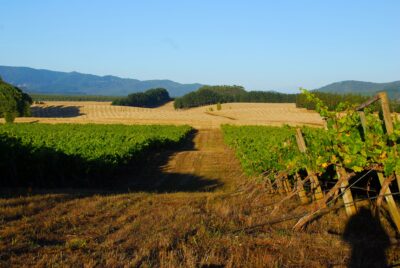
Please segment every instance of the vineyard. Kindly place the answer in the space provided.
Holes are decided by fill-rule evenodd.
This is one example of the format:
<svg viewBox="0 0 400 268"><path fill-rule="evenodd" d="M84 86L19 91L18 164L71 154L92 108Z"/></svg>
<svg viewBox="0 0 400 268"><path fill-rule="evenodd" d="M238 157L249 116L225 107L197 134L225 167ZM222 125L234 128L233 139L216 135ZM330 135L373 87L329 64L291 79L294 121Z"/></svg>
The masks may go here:
<svg viewBox="0 0 400 268"><path fill-rule="evenodd" d="M377 201L374 204L378 212L385 198L392 221L400 233L400 215L394 197L399 194L400 180L400 151L397 145L400 141L400 125L396 117L393 124L387 105L387 99L385 94L381 94L365 104L358 107L348 104L342 104L334 111L329 111L327 106L312 94L306 91L302 92L309 100L314 102L318 112L326 120L325 129L309 128L246 126L239 127L227 125L222 126L226 143L235 150L245 172L250 175L260 175L271 191L288 194L284 200L297 196L303 204L309 203L310 199L316 204L308 212L300 217L294 228L300 229L336 202L342 196L346 211L349 216L353 215L357 212L356 200L358 196ZM377 101L381 101L382 110L381 115L373 112L368 106Z"/></svg>
<svg viewBox="0 0 400 268"><path fill-rule="evenodd" d="M0 186L28 186L49 188L67 186L74 187L99 186L112 184L115 173L125 166L137 166L144 163L146 151L155 150L175 145L182 141L192 129L188 126L178 126L139 125L135 126L113 125L97 125L59 124L55 125L43 124L6 124L0 126L0 167L2 174L0 182Z"/></svg>

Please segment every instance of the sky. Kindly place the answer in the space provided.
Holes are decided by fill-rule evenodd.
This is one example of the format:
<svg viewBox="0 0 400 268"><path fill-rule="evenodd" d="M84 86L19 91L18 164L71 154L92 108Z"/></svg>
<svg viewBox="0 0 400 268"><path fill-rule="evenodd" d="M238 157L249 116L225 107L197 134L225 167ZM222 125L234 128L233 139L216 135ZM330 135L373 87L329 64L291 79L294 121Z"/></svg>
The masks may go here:
<svg viewBox="0 0 400 268"><path fill-rule="evenodd" d="M28 67L61 71L74 71L99 75L112 75L143 80L154 79L168 79L183 83L242 85L248 90L275 90L283 92L297 92L298 87L313 89L334 82L346 80L356 80L376 82L388 82L400 79L400 1L336 0L296 0L272 1L200 0L196 1L162 0L131 1L119 0L108 1L72 0L0 0L0 65Z"/></svg>

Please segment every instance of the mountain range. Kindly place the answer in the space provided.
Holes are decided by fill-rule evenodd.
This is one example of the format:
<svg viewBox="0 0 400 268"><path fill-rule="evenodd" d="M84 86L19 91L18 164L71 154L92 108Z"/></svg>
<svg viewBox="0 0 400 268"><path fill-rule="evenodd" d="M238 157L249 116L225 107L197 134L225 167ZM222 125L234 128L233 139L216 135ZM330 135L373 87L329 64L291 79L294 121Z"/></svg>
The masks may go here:
<svg viewBox="0 0 400 268"><path fill-rule="evenodd" d="M104 76L100 76L75 72L62 72L30 68L26 67L18 67L0 66L0 75L3 80L20 88L30 93L69 95L94 95L123 96L137 92L141 92L151 88L164 88L168 90L171 96L176 97L181 96L189 92L196 90L203 85L197 83L189 84L183 84L168 80L149 80L141 81L136 79L122 78L110 75Z"/></svg>
<svg viewBox="0 0 400 268"><path fill-rule="evenodd" d="M116 96L125 96L131 93L140 92L153 88L163 88L167 89L171 97L179 97L197 89L204 85L198 83L188 84L183 84L168 80L149 80L141 81L136 79L122 78L110 75L104 76L100 76L75 72L62 72L30 68L26 67L18 67L0 66L0 76L3 80L20 88L29 93L68 95L93 95ZM350 80L330 84L314 90L325 92L343 94L350 93L364 95L374 95L375 93L383 90L387 92L390 98L400 100L400 81L385 83L376 83Z"/></svg>
<svg viewBox="0 0 400 268"><path fill-rule="evenodd" d="M380 91L386 91L391 99L400 99L400 81L391 82L385 83L378 83L368 82L349 80L350 81L345 81L333 83L320 88L316 89L316 91L324 92L333 93L347 94L348 93L364 95L374 95Z"/></svg>

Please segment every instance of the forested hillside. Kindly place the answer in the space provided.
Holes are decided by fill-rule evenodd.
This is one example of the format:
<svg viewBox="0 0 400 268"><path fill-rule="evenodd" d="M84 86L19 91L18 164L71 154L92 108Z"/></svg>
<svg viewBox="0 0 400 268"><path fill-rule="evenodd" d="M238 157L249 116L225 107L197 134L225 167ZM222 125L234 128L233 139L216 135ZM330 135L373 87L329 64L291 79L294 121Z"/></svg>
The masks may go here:
<svg viewBox="0 0 400 268"><path fill-rule="evenodd" d="M29 93L67 95L95 95L118 96L125 96L130 93L143 91L152 88L166 88L170 92L172 96L181 96L191 91L196 90L203 85L197 83L189 84L182 84L167 79L159 80L144 80L142 81L137 79L123 78L111 75L101 76L76 72L63 72L30 68L26 67L20 67L0 66L0 76L6 81L23 89Z"/></svg>
<svg viewBox="0 0 400 268"><path fill-rule="evenodd" d="M345 94L349 94L368 95L370 96L375 94L380 91L386 91L391 99L400 99L400 81L391 82L387 83L378 83L358 81L354 81L345 81L333 83L320 88L315 91L330 93Z"/></svg>

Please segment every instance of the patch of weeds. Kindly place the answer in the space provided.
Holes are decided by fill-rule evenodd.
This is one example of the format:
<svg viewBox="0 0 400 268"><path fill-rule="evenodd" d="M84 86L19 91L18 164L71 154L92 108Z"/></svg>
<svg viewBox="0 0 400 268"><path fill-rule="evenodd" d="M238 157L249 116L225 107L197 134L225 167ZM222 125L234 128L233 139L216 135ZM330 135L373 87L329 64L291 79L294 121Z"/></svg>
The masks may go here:
<svg viewBox="0 0 400 268"><path fill-rule="evenodd" d="M82 239L74 238L76 239L72 239L68 241L67 240L66 247L72 250L75 250L82 249L86 248L87 243L86 240Z"/></svg>
<svg viewBox="0 0 400 268"><path fill-rule="evenodd" d="M288 236L292 235L289 233L291 232L285 229L280 229L276 230L276 231L279 236Z"/></svg>

